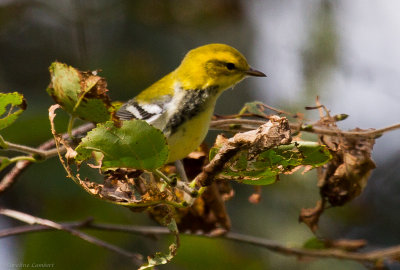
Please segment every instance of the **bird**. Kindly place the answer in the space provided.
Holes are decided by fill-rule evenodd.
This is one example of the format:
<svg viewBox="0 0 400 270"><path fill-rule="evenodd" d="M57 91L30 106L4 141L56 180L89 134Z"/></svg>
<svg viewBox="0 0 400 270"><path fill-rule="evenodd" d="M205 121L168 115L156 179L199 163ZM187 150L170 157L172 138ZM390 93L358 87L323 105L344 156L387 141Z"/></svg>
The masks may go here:
<svg viewBox="0 0 400 270"><path fill-rule="evenodd" d="M236 49L228 45L215 43L201 46L190 50L185 56L177 68L141 92L135 97L121 106L115 115L121 120L141 119L161 130L166 137L170 152L167 163L180 161L197 148L206 137L217 99L224 91L234 86L248 76L267 77L264 73L250 67L245 57Z"/></svg>

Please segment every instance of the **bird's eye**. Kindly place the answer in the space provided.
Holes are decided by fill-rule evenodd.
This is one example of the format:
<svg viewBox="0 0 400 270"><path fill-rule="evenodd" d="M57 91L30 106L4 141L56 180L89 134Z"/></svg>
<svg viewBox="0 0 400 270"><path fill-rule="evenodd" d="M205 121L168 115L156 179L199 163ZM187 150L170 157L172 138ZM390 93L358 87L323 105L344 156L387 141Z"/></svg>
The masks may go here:
<svg viewBox="0 0 400 270"><path fill-rule="evenodd" d="M231 63L226 63L226 67L228 70L232 70L235 69L235 64Z"/></svg>

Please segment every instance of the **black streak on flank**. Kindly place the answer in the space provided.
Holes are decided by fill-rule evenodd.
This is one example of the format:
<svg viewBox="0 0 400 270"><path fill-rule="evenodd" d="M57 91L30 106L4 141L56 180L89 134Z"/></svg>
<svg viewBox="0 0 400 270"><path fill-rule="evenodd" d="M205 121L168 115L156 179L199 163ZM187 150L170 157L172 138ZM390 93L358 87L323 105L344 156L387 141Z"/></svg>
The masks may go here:
<svg viewBox="0 0 400 270"><path fill-rule="evenodd" d="M171 118L164 129L164 132L168 132L170 130L171 134L175 133L180 125L194 117L200 113L205 109L205 104L207 104L208 100L218 93L218 86L213 86L202 91L201 89L189 90L182 101L182 112L174 115Z"/></svg>

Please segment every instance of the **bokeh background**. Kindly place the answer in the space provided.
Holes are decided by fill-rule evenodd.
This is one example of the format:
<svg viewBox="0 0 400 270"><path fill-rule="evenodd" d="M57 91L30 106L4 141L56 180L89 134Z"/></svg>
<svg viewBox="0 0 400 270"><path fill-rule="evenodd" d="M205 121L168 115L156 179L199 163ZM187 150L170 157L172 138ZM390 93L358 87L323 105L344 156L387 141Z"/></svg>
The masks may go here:
<svg viewBox="0 0 400 270"><path fill-rule="evenodd" d="M303 112L311 119L317 119L317 112L304 112L304 106L313 105L317 94L333 113L346 113L351 116L340 125L345 128L380 128L400 121L400 2L396 0L367 1L289 0L242 0L170 0L166 1L148 0L56 0L0 0L0 92L18 91L24 94L28 102L28 108L13 126L3 131L1 135L8 141L35 146L50 138L47 109L53 102L45 91L49 81L48 66L56 59L84 70L102 69L101 75L107 79L111 98L115 100L126 100L176 67L186 52L199 45L218 42L232 45L246 55L251 65L265 72L269 78L251 78L236 86L234 90L226 92L219 101L216 112L221 114L238 112L245 101L260 100L270 105L295 112ZM366 238L372 248L400 244L400 175L400 131L394 131L377 140L373 155L377 166L363 194L346 206L326 211L321 221L319 235L329 238ZM134 214L127 209L92 198L66 177L58 160L54 159L33 166L25 172L14 187L0 197L0 205L57 221L74 221L94 217L96 221L121 224L155 225L145 214ZM290 245L299 246L312 236L307 227L297 221L300 208L313 206L318 197L315 174L310 173L305 176L286 177L276 184L264 187L262 201L257 205L250 204L247 199L253 188L235 184L236 196L226 204L233 223L233 231L275 240ZM220 240L183 237L181 250L171 264L158 268L168 269L366 269L358 263L330 259L301 261L247 245ZM11 263L55 263L54 269L133 269L126 259L62 232L50 232L0 239L0 269L8 269ZM97 236L127 249L147 255L167 248L170 238L162 237L157 241L138 236L115 233L92 232ZM4 217L0 217L0 229L20 224ZM65 124L67 117L61 115L59 119L60 130ZM389 269L400 269L399 264L392 264ZM209 141L217 134L212 131Z"/></svg>

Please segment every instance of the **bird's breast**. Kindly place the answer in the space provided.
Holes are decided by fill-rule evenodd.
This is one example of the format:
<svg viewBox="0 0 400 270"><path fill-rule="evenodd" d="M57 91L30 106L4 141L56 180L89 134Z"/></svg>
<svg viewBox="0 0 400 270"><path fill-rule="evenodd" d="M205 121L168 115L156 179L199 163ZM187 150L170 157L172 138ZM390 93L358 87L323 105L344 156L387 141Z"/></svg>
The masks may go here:
<svg viewBox="0 0 400 270"><path fill-rule="evenodd" d="M169 116L163 131L167 136L171 136L173 134L185 123L191 120L195 117L207 111L210 118L218 95L218 86L213 86L205 89L184 90L182 89L174 95L174 100L170 104ZM211 107L211 112L208 111Z"/></svg>
<svg viewBox="0 0 400 270"><path fill-rule="evenodd" d="M194 116L183 121L179 127L175 128L174 132L170 134L167 138L168 144L170 148L170 153L169 157L168 162L173 162L177 160L182 159L187 156L190 152L194 151L202 142L206 136L213 111L214 107L210 107L201 111Z"/></svg>

